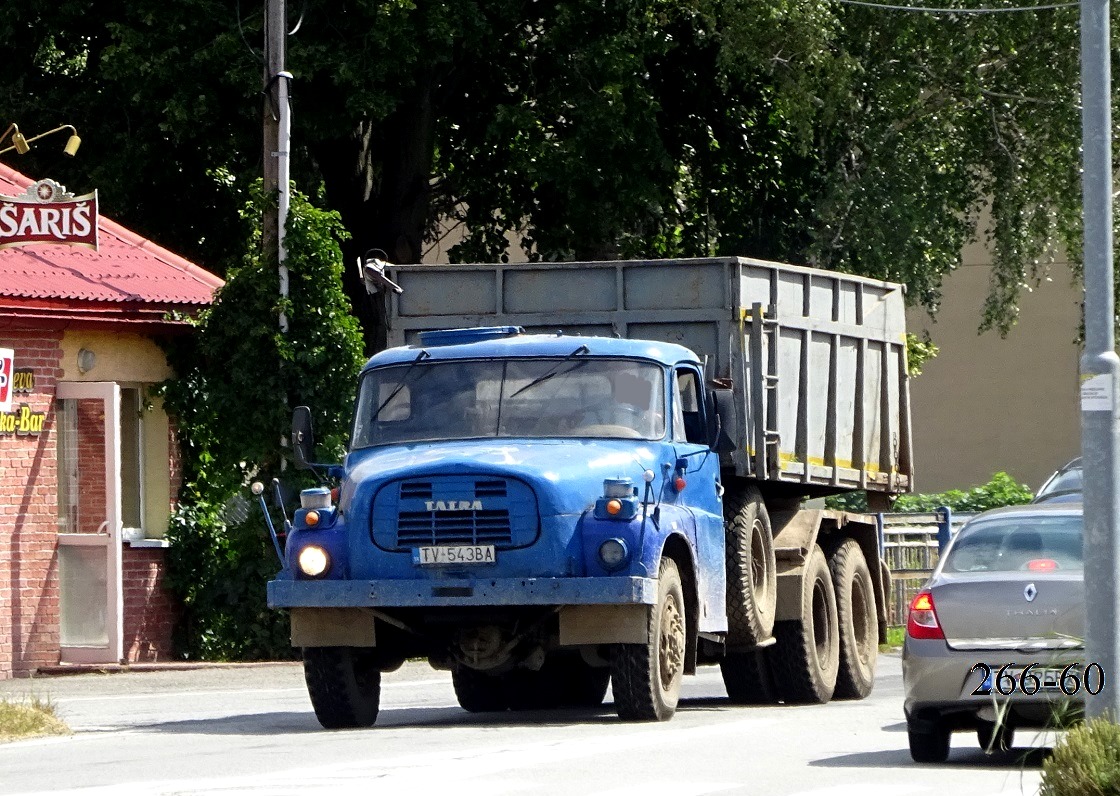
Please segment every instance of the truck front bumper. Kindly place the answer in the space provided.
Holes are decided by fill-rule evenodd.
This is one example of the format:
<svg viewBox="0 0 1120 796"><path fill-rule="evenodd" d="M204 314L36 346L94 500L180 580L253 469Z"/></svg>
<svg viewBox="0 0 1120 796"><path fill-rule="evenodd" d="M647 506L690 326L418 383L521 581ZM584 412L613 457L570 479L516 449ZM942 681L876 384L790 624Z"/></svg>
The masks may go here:
<svg viewBox="0 0 1120 796"><path fill-rule="evenodd" d="M589 578L531 578L430 580L272 580L267 585L268 606L275 608L306 607L396 607L566 605L656 604L658 588L657 579L622 576Z"/></svg>

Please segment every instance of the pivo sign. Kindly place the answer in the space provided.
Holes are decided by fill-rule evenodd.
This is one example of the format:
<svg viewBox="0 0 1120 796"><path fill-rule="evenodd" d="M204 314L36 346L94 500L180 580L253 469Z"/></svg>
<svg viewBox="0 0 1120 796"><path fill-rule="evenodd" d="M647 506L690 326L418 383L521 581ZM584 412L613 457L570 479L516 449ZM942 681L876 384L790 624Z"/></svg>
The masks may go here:
<svg viewBox="0 0 1120 796"><path fill-rule="evenodd" d="M96 191L80 196L75 196L54 180L44 179L28 187L25 193L19 196L0 196L0 248L41 244L59 244L79 246L98 249L98 208Z"/></svg>

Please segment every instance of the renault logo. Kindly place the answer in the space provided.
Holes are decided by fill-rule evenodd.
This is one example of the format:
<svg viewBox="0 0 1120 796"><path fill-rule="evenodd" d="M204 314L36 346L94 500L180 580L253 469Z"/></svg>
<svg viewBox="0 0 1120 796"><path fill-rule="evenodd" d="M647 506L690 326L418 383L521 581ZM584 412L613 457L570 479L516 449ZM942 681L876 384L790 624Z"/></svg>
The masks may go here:
<svg viewBox="0 0 1120 796"><path fill-rule="evenodd" d="M1026 601L1031 602L1034 600L1037 595L1037 589L1034 583L1029 583L1025 588L1023 593Z"/></svg>

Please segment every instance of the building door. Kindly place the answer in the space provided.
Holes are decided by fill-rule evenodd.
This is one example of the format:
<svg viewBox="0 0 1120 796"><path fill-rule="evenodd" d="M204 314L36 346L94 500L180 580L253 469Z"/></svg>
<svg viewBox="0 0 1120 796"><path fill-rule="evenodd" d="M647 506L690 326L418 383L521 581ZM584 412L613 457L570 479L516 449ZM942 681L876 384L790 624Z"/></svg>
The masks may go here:
<svg viewBox="0 0 1120 796"><path fill-rule="evenodd" d="M120 388L112 382L60 382L57 392L59 555L61 660L65 663L115 663L121 661L123 629L122 590Z"/></svg>

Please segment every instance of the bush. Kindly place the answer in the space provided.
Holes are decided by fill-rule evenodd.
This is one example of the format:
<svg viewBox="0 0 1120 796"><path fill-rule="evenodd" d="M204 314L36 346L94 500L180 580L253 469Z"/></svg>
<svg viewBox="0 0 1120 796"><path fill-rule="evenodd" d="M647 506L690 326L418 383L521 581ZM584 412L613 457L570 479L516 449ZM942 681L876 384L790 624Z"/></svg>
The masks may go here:
<svg viewBox="0 0 1120 796"><path fill-rule="evenodd" d="M941 493L900 495L891 508L896 512L930 512L945 505L956 512L979 512L998 507L1030 503L1034 493L1027 485L1016 482L1010 475L1002 471L994 474L987 484L966 490L950 490ZM866 495L863 491L829 497L826 502L829 508L851 511L867 511Z"/></svg>
<svg viewBox="0 0 1120 796"><path fill-rule="evenodd" d="M1118 796L1120 792L1120 724L1096 718L1071 729L1055 747L1052 754L1044 761L1040 796Z"/></svg>
<svg viewBox="0 0 1120 796"><path fill-rule="evenodd" d="M258 505L243 503L247 481L281 477L289 496L310 485L308 474L284 466L280 439L290 433L291 407L308 404L314 413L319 456L336 461L344 450L357 374L363 361L360 331L342 287L342 256L338 241L346 235L337 214L316 209L305 196L294 191L286 228L291 297L281 302L276 267L261 256L259 221L268 199L257 190L244 218L259 227L233 266L213 306L200 316L195 334L171 347L168 354L177 376L162 386L166 407L176 418L183 459L184 486L169 526L168 586L180 599L184 609L176 635L177 654L185 658L219 660L291 657L287 616L266 606L266 582L281 568ZM286 334L278 329L278 314L282 308L290 324Z"/></svg>

